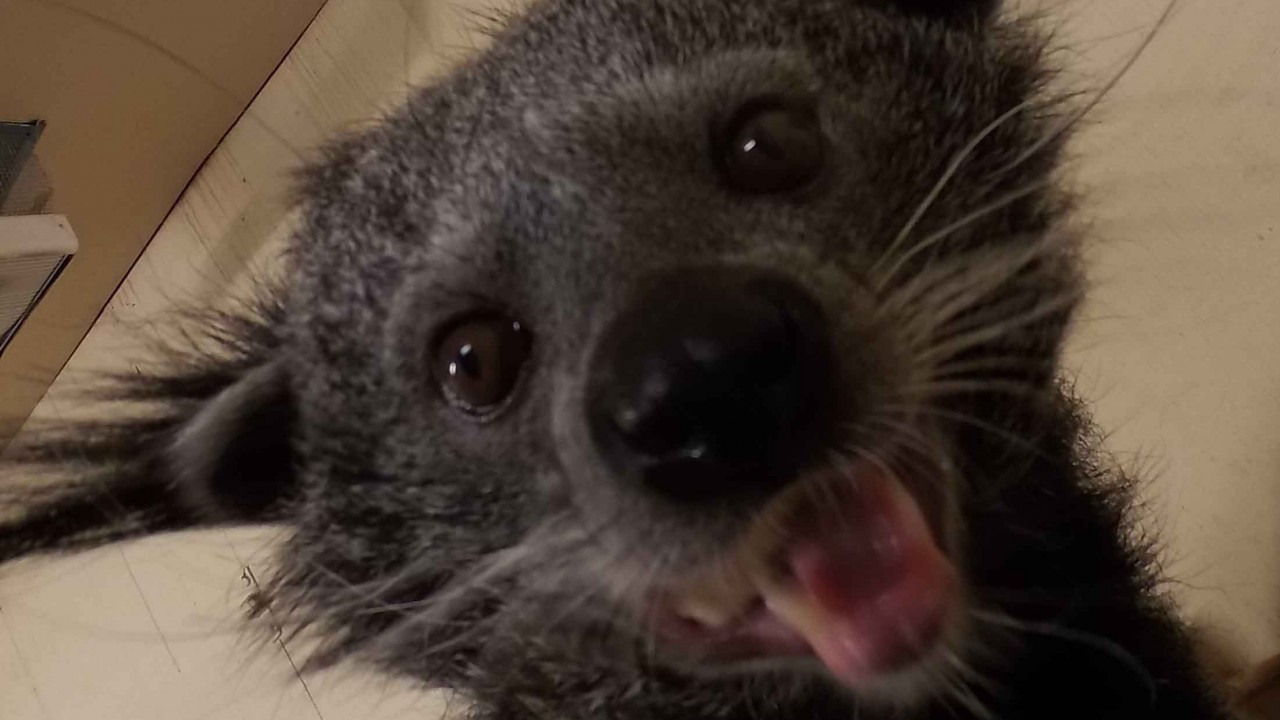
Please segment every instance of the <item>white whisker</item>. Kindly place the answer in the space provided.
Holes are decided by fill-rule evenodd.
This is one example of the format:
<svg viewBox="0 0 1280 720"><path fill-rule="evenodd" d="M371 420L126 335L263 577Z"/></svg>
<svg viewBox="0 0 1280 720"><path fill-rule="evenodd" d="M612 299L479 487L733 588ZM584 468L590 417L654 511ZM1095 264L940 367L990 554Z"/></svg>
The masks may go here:
<svg viewBox="0 0 1280 720"><path fill-rule="evenodd" d="M893 256L910 235L968 159L985 139L1031 105L1031 101L1025 101L1004 112L973 137L957 154L950 162L940 178L923 200L873 268L871 273L876 274L882 263Z"/></svg>
<svg viewBox="0 0 1280 720"><path fill-rule="evenodd" d="M1073 114L1066 117L1038 141L1027 148L1004 167L997 172L997 176L1003 176L1013 171L1048 146L1060 139L1093 112L1101 103L1118 85L1142 57L1172 16L1179 0L1169 0L1163 12L1122 66L1094 96L1091 100Z"/></svg>
<svg viewBox="0 0 1280 720"><path fill-rule="evenodd" d="M931 381L908 386L906 393L931 400L962 395L995 393L1017 398L1039 401L1051 401L1053 392L1052 388L1039 387L1015 381L989 380L955 380L953 381Z"/></svg>
<svg viewBox="0 0 1280 720"><path fill-rule="evenodd" d="M881 290L891 284L908 263L924 251L932 247L939 242L989 216L1023 199L1052 186L1055 182L1053 178L1046 178L1028 184L1004 194L925 237L899 256L888 270L876 276L876 287Z"/></svg>
<svg viewBox="0 0 1280 720"><path fill-rule="evenodd" d="M952 359L964 352L1008 336L1014 331L1023 329L1032 324L1068 310L1078 302L1078 297L1074 294L1064 294L1045 302L1041 302L1031 309L1003 320L980 327L963 331L954 336L937 343L918 356L917 360L922 363L931 364L944 362Z"/></svg>

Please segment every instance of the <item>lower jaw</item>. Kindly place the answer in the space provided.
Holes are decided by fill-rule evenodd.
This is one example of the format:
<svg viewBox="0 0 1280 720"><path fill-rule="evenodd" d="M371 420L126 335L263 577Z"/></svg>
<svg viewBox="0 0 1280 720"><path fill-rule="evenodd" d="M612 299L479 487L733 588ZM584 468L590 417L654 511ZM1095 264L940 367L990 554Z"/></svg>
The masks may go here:
<svg viewBox="0 0 1280 720"><path fill-rule="evenodd" d="M796 492L778 499L760 537L750 536L722 567L712 567L701 578L656 599L657 636L663 646L711 671L741 668L744 675L759 667L820 667L837 684L856 691L921 669L958 639L955 627L965 601L965 587L955 560L949 555L944 511L926 512L924 500L888 468L866 463L833 475L816 475L812 481L824 483L825 494ZM927 492L924 499L940 500Z"/></svg>
<svg viewBox="0 0 1280 720"><path fill-rule="evenodd" d="M802 636L786 627L770 616L761 604L754 608L729 631L713 631L698 627L694 623L674 618L660 631L669 645L687 656L713 662L730 662L747 660L764 661L771 659L802 658L816 658L813 648Z"/></svg>
<svg viewBox="0 0 1280 720"><path fill-rule="evenodd" d="M910 696L927 695L924 676L932 675L928 667L947 663L946 658L955 655L965 633L962 610L958 605L947 609L933 638L874 673L855 679L837 677L824 665L808 641L773 618L762 607L753 611L731 630L718 633L688 627L688 621L675 620L675 627L668 625L659 640L677 662L702 674L717 676L764 674L790 674L823 678L830 683L859 695L885 695L898 704Z"/></svg>
<svg viewBox="0 0 1280 720"><path fill-rule="evenodd" d="M794 702L802 709L817 701L828 712L841 706L861 709L863 717L882 717L871 710L888 712L892 716L925 708L951 692L956 671L954 663L948 660L953 651L940 645L912 663L892 672L851 685L834 678L814 655L778 656L761 656L745 655L734 660L698 661L686 657L671 660L670 668L711 692L725 693L725 701L738 701L738 694L749 693L777 704L777 715L790 717L786 707ZM797 717L828 717L798 713ZM833 715L851 718L856 716L851 713Z"/></svg>

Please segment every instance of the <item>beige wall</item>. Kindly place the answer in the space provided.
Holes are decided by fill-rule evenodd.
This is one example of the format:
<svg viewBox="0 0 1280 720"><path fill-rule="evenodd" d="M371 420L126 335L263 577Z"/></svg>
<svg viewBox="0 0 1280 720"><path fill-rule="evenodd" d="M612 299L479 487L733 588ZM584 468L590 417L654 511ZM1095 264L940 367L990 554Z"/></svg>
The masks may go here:
<svg viewBox="0 0 1280 720"><path fill-rule="evenodd" d="M49 126L36 151L54 186L53 210L68 216L81 242L81 251L0 358L0 439L7 438L19 426L67 360L196 171L318 11L324 0L169 0L145 3L134 0L0 0L0 118L11 120L46 119Z"/></svg>

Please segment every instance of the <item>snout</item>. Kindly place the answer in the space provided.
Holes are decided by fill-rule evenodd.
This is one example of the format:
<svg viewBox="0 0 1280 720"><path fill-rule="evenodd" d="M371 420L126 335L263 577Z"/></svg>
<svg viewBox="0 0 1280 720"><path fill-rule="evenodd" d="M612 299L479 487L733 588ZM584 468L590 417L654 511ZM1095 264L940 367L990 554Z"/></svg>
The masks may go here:
<svg viewBox="0 0 1280 720"><path fill-rule="evenodd" d="M604 332L590 360L586 399L591 441L618 481L637 483L648 497L682 504L690 533L717 509L736 507L740 530L715 550L713 561L673 573L637 602L656 636L680 656L711 664L813 657L836 681L861 689L921 665L955 634L961 604L958 574L938 530L945 525L912 488L938 487L945 481L922 456L910 466L929 477L905 477L874 455L841 457L839 431L859 419L859 393L849 385L850 368L874 367L858 355L850 322L836 323L808 288L767 271L710 268L665 276L638 292ZM865 389L878 378L867 372ZM677 541L653 538L656 545Z"/></svg>
<svg viewBox="0 0 1280 720"><path fill-rule="evenodd" d="M724 500L731 496L773 493L792 478L827 437L833 390L832 349L822 307L799 284L765 273L711 268L668 276L649 285L611 325L591 363L588 396L589 421L593 443L620 475L637 479L650 491L681 502Z"/></svg>

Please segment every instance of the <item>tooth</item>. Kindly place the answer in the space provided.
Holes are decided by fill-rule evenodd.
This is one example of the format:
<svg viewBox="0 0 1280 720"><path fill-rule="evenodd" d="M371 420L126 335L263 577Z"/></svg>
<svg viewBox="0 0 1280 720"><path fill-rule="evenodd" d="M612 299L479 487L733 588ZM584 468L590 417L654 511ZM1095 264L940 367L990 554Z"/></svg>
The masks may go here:
<svg viewBox="0 0 1280 720"><path fill-rule="evenodd" d="M686 619L694 621L701 625L713 628L718 628L727 625L733 618L724 606L704 602L700 599L695 598L683 602L678 609L678 613Z"/></svg>
<svg viewBox="0 0 1280 720"><path fill-rule="evenodd" d="M687 589L676 608L677 612L685 618L713 628L723 627L739 617L756 595L754 585L744 573L732 567L721 567L711 572L697 585Z"/></svg>
<svg viewBox="0 0 1280 720"><path fill-rule="evenodd" d="M822 636L831 625L831 621L827 613L817 606L813 599L798 586L789 586L767 578L763 578L758 588L767 608L788 626L811 641Z"/></svg>

